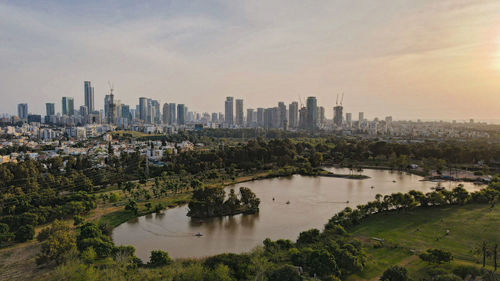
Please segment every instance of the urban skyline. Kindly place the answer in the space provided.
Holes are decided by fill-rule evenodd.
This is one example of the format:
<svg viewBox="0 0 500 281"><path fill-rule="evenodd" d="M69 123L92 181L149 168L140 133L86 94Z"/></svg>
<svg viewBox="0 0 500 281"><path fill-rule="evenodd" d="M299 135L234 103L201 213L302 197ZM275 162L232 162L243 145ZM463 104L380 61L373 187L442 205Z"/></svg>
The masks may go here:
<svg viewBox="0 0 500 281"><path fill-rule="evenodd" d="M61 96L75 97L75 105L85 104L81 94L80 80L92 81L95 97L107 94L107 80L115 82L123 104L133 104L138 96L147 96L154 100L165 101L170 100L189 105L194 111L220 111L220 100L228 96L242 97L249 108L281 101L287 104L301 97L315 96L325 104L334 104L337 92L346 92L346 103L369 116L383 116L387 111L397 119L498 119L497 108L499 102L500 43L497 25L497 13L500 4L496 1L464 1L460 6L454 1L401 1L397 3L364 3L361 7L351 1L322 2L311 5L295 2L268 1L264 4L233 2L172 3L168 5L122 5L115 2L87 1L78 4L60 1L35 2L29 1L4 1L0 6L3 23L0 28L6 39L0 53L2 81L0 91L4 98L0 106L0 112L15 114L17 104L30 101L32 112L42 112L46 101L59 103ZM103 98L95 98L95 107L103 107ZM31 40L36 40L37 48L32 48ZM268 12L278 10L279 14Z"/></svg>

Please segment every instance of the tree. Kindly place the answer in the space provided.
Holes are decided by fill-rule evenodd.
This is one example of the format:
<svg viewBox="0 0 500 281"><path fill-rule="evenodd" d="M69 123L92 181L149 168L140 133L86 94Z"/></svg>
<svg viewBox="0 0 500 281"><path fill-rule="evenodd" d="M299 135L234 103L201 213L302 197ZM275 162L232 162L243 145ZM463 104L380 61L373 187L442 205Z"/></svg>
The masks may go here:
<svg viewBox="0 0 500 281"><path fill-rule="evenodd" d="M131 211L135 214L137 215L138 213L138 207L136 202L132 200L129 200L128 204L125 206L125 210Z"/></svg>
<svg viewBox="0 0 500 281"><path fill-rule="evenodd" d="M33 239L35 232L33 226L28 224L29 225L24 225L20 227L19 228L16 232L15 235L15 240L18 242L24 242Z"/></svg>
<svg viewBox="0 0 500 281"><path fill-rule="evenodd" d="M40 253L37 259L38 264L48 263L53 261L57 264L61 264L65 260L69 254L76 252L76 238L74 233L71 228L62 222L56 220L48 230L49 235L46 240L42 243Z"/></svg>
<svg viewBox="0 0 500 281"><path fill-rule="evenodd" d="M299 272L297 268L291 265L284 265L275 269L269 273L269 280L278 281L298 281L302 280L302 279Z"/></svg>
<svg viewBox="0 0 500 281"><path fill-rule="evenodd" d="M425 252L419 255L420 259L431 264L440 264L444 262L450 262L453 258L452 254L449 252L444 250L438 249L429 249Z"/></svg>
<svg viewBox="0 0 500 281"><path fill-rule="evenodd" d="M153 267L163 266L168 265L172 263L172 259L169 257L168 252L163 251L159 250L154 250L151 252L150 259L150 260L148 264L149 265Z"/></svg>
<svg viewBox="0 0 500 281"><path fill-rule="evenodd" d="M408 276L408 272L406 268L399 266L396 265L391 267L386 270L380 278L381 281L405 281L409 280Z"/></svg>
<svg viewBox="0 0 500 281"><path fill-rule="evenodd" d="M9 227L8 225L4 223L0 223L0 245L1 247L4 242L7 242L14 237L14 234L10 232L9 231Z"/></svg>

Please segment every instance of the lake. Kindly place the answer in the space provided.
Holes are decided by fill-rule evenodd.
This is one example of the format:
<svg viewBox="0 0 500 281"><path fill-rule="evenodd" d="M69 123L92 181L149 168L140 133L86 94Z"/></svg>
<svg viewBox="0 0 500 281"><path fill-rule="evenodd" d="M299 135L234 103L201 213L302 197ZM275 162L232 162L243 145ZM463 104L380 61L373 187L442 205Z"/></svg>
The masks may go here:
<svg viewBox="0 0 500 281"><path fill-rule="evenodd" d="M112 238L116 245L131 245L135 247L137 256L144 261L148 261L151 250L159 249L168 251L171 257L176 258L203 257L228 252L239 253L251 250L254 246L262 245L262 241L267 238L275 240L281 238L295 240L300 232L313 228L321 229L333 215L347 206L354 208L359 205L375 199L375 195L379 193L383 195L414 190L428 192L438 183L421 181L422 177L410 174L385 170L365 169L362 174L369 176L369 179L360 180L326 177L313 177L296 175L288 177L259 180L226 187L226 192L233 187L237 193L240 186L249 187L261 200L259 214L230 216L221 218L199 219L192 219L186 215L188 211L187 205L166 210L159 214L152 214L136 218L120 225L113 230ZM466 189L470 191L478 190L482 187L469 183L463 183ZM325 168L335 173L348 174L349 169ZM442 186L451 189L460 183L456 182L443 182ZM204 236L198 237L194 235L199 232Z"/></svg>

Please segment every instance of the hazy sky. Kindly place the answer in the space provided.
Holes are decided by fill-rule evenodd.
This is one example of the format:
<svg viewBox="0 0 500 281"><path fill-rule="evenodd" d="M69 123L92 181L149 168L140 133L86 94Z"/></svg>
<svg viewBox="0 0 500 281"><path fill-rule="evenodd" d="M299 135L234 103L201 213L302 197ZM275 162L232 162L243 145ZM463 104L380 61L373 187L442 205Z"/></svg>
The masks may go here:
<svg viewBox="0 0 500 281"><path fill-rule="evenodd" d="M83 80L91 80L95 88L96 107L102 108L104 96L108 90L108 80L114 84L116 98L134 107L141 95L165 102L185 103L192 111L223 112L225 95L245 99L245 108L270 107L281 101L288 102L315 95L330 119L337 94L345 91L344 106L346 112L364 111L368 118L390 115L397 119L422 118L465 119L500 119L500 1L425 0L321 1L286 0L246 1L126 1L122 0L46 1L0 0L0 112L16 113L18 103L28 102L30 112L45 114L44 102L56 102L56 111L60 111L61 96L74 96L76 108L83 103Z"/></svg>

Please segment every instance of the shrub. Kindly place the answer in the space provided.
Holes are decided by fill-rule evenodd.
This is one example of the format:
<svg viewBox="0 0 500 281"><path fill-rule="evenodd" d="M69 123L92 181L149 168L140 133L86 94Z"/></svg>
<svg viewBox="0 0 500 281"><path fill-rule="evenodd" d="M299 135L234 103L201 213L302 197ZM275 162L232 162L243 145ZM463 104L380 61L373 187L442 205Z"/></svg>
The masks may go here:
<svg viewBox="0 0 500 281"><path fill-rule="evenodd" d="M454 274L461 277L463 279L464 279L469 275L476 277L481 275L481 270L474 266L458 265L453 271Z"/></svg>
<svg viewBox="0 0 500 281"><path fill-rule="evenodd" d="M399 266L396 265L391 267L386 270L380 278L381 281L407 281L408 279L408 273L406 268Z"/></svg>
<svg viewBox="0 0 500 281"><path fill-rule="evenodd" d="M159 250L153 250L151 253L150 260L148 264L149 265L155 267L159 266L163 266L168 265L172 263L172 259L169 257L168 252L163 251Z"/></svg>
<svg viewBox="0 0 500 281"><path fill-rule="evenodd" d="M420 259L426 262L434 264L440 264L444 262L450 262L453 258L451 253L447 251L439 249L428 249L427 251L419 255Z"/></svg>
<svg viewBox="0 0 500 281"><path fill-rule="evenodd" d="M299 272L297 268L291 265L283 265L283 266L276 268L278 269L272 270L269 274L269 280L278 281L298 281L302 280Z"/></svg>
<svg viewBox="0 0 500 281"><path fill-rule="evenodd" d="M33 226L28 224L29 225L24 225L22 226L16 231L15 236L15 240L18 242L24 242L33 239L35 232Z"/></svg>

